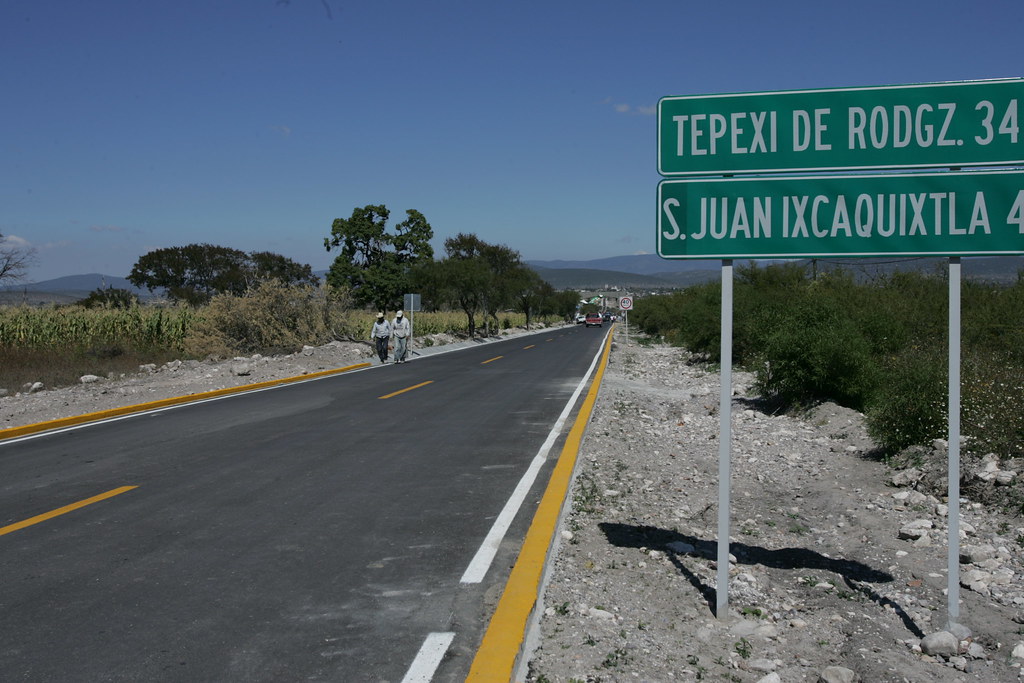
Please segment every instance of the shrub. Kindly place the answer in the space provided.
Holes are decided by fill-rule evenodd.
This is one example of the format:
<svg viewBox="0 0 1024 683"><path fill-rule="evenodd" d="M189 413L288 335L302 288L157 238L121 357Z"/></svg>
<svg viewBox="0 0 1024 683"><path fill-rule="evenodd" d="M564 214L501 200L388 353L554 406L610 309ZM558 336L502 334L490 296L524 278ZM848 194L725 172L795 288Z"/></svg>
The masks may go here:
<svg viewBox="0 0 1024 683"><path fill-rule="evenodd" d="M961 405L961 432L971 437L971 449L980 453L994 452L1007 457L1024 457L1024 367L1010 359L1003 353L972 353L962 358Z"/></svg>
<svg viewBox="0 0 1024 683"><path fill-rule="evenodd" d="M890 360L885 369L885 381L880 383L866 414L866 421L869 434L885 450L892 453L916 444L925 444L936 438L942 438L948 434L948 399L947 362L940 350L914 347Z"/></svg>
<svg viewBox="0 0 1024 683"><path fill-rule="evenodd" d="M878 373L871 355L868 341L852 319L841 310L835 302L817 295L805 293L792 301L787 309L773 313L771 326L762 322L764 341L759 345L763 360L756 373L755 386L763 395L788 407L805 406L828 399L859 410L866 405Z"/></svg>
<svg viewBox="0 0 1024 683"><path fill-rule="evenodd" d="M293 352L305 344L314 345L325 343L333 337L330 289L307 286L287 286L276 280L268 280L247 291L243 296L228 294L217 295L200 312L200 317L185 340L185 351L197 357L209 356L226 357L243 354Z"/></svg>

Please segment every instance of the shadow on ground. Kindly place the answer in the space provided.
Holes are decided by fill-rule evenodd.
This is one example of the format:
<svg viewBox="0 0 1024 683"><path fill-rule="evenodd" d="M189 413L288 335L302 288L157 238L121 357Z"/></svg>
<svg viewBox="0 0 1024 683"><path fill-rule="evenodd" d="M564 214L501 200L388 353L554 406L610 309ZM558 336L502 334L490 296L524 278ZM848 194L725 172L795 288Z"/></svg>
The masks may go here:
<svg viewBox="0 0 1024 683"><path fill-rule="evenodd" d="M785 570L800 570L805 569L831 572L839 576L850 589L861 593L880 606L892 608L910 631L918 637L924 637L922 631L901 606L879 594L867 584L889 583L895 579L891 574L871 567L859 561L831 558L805 548L784 548L774 550L742 543L731 543L729 550L739 564L756 565ZM610 543L618 547L662 549L681 573L703 597L713 613L717 604L715 587L706 584L684 564L682 557L693 556L711 560L717 560L717 543L677 532L656 527L603 522L598 525Z"/></svg>

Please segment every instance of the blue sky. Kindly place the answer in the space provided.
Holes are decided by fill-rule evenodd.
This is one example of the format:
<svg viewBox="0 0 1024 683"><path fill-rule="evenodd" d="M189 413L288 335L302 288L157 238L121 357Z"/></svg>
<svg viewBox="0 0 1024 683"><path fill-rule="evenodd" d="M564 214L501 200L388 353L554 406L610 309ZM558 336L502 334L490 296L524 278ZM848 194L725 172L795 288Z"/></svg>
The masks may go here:
<svg viewBox="0 0 1024 683"><path fill-rule="evenodd" d="M1021 0L706 1L629 0L539 1L140 0L4 0L0 7L0 231L12 244L35 247L38 256L28 281L95 272L124 277L139 257L152 249L204 242L250 251L273 251L321 270L335 258L322 247L333 220L367 204L386 204L397 223L410 208L421 211L433 227L438 252L445 238L463 231L512 247L528 260L589 259L656 251L656 103L662 96L970 80L1024 75L1024 4Z"/></svg>

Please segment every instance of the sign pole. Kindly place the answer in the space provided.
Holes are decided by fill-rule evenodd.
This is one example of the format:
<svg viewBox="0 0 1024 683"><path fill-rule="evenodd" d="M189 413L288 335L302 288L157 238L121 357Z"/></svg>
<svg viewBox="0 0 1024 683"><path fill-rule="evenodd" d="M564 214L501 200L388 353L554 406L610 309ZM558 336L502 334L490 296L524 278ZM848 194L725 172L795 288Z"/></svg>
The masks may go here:
<svg viewBox="0 0 1024 683"><path fill-rule="evenodd" d="M731 474L730 457L731 452L732 372L733 294L733 261L725 258L722 262L721 281L722 285L721 304L720 377L721 381L720 402L719 475L718 510L716 615L720 620L727 615L729 571L730 487Z"/></svg>
<svg viewBox="0 0 1024 683"><path fill-rule="evenodd" d="M948 450L948 559L947 569L948 579L947 595L948 601L947 624L950 628L959 623L959 544L960 514L960 447L961 369L960 365L961 339L961 266L960 257L949 257L949 317L948 422L949 431Z"/></svg>

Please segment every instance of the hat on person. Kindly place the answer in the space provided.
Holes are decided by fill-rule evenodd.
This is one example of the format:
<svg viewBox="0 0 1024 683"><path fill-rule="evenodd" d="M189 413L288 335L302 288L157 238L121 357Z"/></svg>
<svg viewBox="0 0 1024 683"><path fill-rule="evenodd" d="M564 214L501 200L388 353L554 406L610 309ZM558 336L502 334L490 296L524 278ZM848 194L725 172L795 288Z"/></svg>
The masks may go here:
<svg viewBox="0 0 1024 683"><path fill-rule="evenodd" d="M380 318L384 317L384 313L382 312L378 312L377 315L378 318Z"/></svg>
<svg viewBox="0 0 1024 683"><path fill-rule="evenodd" d="M403 316L403 312L402 310L398 310L396 313L396 317L401 317Z"/></svg>

